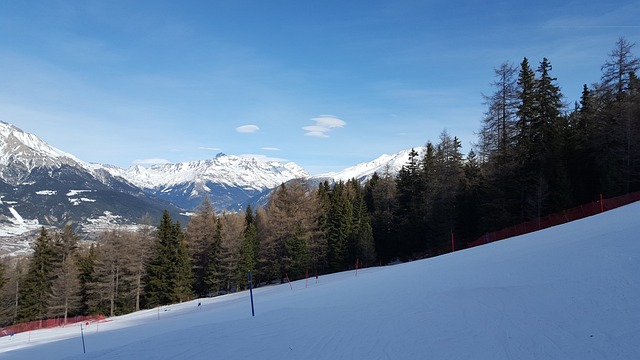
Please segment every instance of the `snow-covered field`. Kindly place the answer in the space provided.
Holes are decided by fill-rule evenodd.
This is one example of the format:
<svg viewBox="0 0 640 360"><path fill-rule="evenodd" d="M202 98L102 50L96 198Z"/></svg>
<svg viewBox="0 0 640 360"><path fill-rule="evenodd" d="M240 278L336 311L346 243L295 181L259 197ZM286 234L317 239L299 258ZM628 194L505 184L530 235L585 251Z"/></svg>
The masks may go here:
<svg viewBox="0 0 640 360"><path fill-rule="evenodd" d="M397 359L640 359L640 202L596 216L524 236L421 261L391 266L347 272L311 279L254 290L256 317L251 316L249 293L245 292L202 300L201 310L197 308L198 300L113 318L106 322L90 324L84 329L85 355L79 325L0 337L0 359Z"/></svg>

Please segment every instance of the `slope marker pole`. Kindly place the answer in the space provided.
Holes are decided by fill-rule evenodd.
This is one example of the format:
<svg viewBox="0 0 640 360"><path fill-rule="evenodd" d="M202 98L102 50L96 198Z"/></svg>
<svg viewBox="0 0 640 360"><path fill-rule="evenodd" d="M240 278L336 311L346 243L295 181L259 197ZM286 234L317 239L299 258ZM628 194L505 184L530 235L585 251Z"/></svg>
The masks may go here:
<svg viewBox="0 0 640 360"><path fill-rule="evenodd" d="M255 316L254 307L253 293L252 278L251 272L249 270L248 274L250 291L251 306L252 316Z"/></svg>
<svg viewBox="0 0 640 360"><path fill-rule="evenodd" d="M82 343L83 349L83 353L86 354L85 343L83 330L83 326L81 322L80 326L81 332Z"/></svg>

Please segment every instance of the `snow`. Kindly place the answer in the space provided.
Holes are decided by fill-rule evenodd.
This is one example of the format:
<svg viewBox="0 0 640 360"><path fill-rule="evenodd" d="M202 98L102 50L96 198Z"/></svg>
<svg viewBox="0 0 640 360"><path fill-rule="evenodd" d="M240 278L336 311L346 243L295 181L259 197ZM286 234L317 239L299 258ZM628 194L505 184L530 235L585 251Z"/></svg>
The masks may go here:
<svg viewBox="0 0 640 360"><path fill-rule="evenodd" d="M36 194L39 195L44 195L49 196L56 195L57 193L57 191L53 190L42 190L40 191L36 191Z"/></svg>
<svg viewBox="0 0 640 360"><path fill-rule="evenodd" d="M16 127L10 124L0 121L0 164L5 166L9 164L17 158L21 158L28 170L44 164L53 164L68 163L75 164L90 170L89 165L72 155L51 146L33 134L27 133Z"/></svg>
<svg viewBox="0 0 640 360"><path fill-rule="evenodd" d="M25 223L25 222L21 215L16 211L14 207L8 207L9 210L14 217L15 219L14 223L17 225L20 225Z"/></svg>
<svg viewBox="0 0 640 360"><path fill-rule="evenodd" d="M114 167L104 167L114 176L118 176L141 188L154 189L163 189L168 192L176 185L193 182L205 184L209 181L215 183L241 187L246 187L260 191L276 187L283 183L296 178L307 178L309 173L294 163L283 164L276 162L230 155L219 154L213 159L154 165L148 168L138 165L125 170Z"/></svg>
<svg viewBox="0 0 640 360"><path fill-rule="evenodd" d="M66 196L70 197L75 196L79 194L88 192L92 192L94 190L69 190L69 192L67 192Z"/></svg>
<svg viewBox="0 0 640 360"><path fill-rule="evenodd" d="M637 359L640 353L640 245L636 238L640 230L640 202L589 218L523 236L416 262L344 272L308 280L254 289L256 317L251 316L249 293L244 292L201 300L202 308L198 311L197 300L112 318L106 322L89 324L84 331L87 354L83 354L79 325L0 337L0 357L4 359L182 359L186 358L335 359Z"/></svg>
<svg viewBox="0 0 640 360"><path fill-rule="evenodd" d="M426 150L424 147L417 147L413 149L404 150L398 153L392 155L384 154L370 162L364 162L337 172L332 172L314 176L314 178L321 179L329 178L335 181L341 181L345 182L351 179L367 179L371 178L373 174L377 172L381 177L387 174L392 175L396 175L402 167L408 163L411 150L415 150L419 154L418 158L422 158Z"/></svg>

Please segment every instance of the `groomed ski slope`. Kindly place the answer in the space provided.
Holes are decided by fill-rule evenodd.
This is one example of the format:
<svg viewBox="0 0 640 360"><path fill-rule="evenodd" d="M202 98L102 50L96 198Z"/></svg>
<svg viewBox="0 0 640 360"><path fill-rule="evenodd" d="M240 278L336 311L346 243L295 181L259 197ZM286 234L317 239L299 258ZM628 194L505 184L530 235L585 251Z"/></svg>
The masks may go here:
<svg viewBox="0 0 640 360"><path fill-rule="evenodd" d="M99 325L91 324L85 329L86 356L83 353L79 325L0 337L0 359L377 359L640 359L640 202L592 217L546 230L426 260L391 266L339 273L309 280L308 288L304 280L282 285L259 288L254 291L256 316L252 318L248 292L202 300L202 309L197 309L198 300L113 318Z"/></svg>

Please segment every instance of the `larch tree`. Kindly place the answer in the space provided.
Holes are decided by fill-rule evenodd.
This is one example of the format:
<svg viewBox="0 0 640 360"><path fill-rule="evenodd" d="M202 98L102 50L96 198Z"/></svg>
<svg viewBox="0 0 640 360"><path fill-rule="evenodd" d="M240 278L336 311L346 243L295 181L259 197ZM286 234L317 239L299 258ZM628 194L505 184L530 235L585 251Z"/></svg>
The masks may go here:
<svg viewBox="0 0 640 360"><path fill-rule="evenodd" d="M220 243L215 241L217 222L215 210L209 198L206 196L189 221L186 232L187 245L191 259L192 269L194 276L194 290L196 294L201 297L205 296L213 290L217 291L219 289L210 289L205 280L210 261L219 261L216 254L218 254ZM214 260L210 257L214 253Z"/></svg>
<svg viewBox="0 0 640 360"><path fill-rule="evenodd" d="M62 232L56 233L54 239L54 251L56 259L53 273L54 277L52 287L51 295L48 302L49 314L52 317L62 316L65 324L70 313L76 313L79 309L81 304L79 272L77 266L77 254L79 237L73 231L70 225L66 225Z"/></svg>

